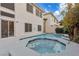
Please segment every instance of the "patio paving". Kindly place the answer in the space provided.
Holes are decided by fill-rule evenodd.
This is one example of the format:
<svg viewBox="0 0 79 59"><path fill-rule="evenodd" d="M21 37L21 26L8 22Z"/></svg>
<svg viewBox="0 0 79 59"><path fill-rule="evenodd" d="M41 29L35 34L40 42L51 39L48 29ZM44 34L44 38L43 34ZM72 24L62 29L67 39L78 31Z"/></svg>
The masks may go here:
<svg viewBox="0 0 79 59"><path fill-rule="evenodd" d="M29 38L29 40L24 39L26 40L19 40L19 38L8 38L10 39L6 39L0 40L0 56L7 56L11 54L13 56L40 56L40 54L26 47L27 42L32 39ZM52 56L79 56L79 44L72 42L71 42L68 44L69 41L62 39L59 41L67 43L66 44L66 50L61 53L53 54L47 54L48 57L49 55ZM45 56L46 56L46 55L45 54Z"/></svg>

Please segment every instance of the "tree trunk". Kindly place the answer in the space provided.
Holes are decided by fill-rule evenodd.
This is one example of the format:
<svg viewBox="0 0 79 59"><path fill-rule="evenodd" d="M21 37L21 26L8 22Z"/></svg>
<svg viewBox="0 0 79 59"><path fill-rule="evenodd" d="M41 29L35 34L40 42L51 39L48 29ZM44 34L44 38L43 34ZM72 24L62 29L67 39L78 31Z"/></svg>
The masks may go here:
<svg viewBox="0 0 79 59"><path fill-rule="evenodd" d="M68 31L69 29L69 36L71 42L73 39L73 28L71 27L69 27Z"/></svg>
<svg viewBox="0 0 79 59"><path fill-rule="evenodd" d="M77 36L77 27L74 27L74 36L73 41L75 41Z"/></svg>

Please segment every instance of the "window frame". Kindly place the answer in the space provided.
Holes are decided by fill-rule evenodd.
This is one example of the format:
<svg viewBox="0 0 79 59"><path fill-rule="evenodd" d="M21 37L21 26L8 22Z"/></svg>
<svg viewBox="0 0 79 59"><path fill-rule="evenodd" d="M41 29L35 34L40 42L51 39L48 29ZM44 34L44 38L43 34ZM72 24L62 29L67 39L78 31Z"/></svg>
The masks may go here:
<svg viewBox="0 0 79 59"><path fill-rule="evenodd" d="M42 29L41 25L38 25L38 31L41 31Z"/></svg>
<svg viewBox="0 0 79 59"><path fill-rule="evenodd" d="M13 21L9 21L9 36L14 36L14 22Z"/></svg>
<svg viewBox="0 0 79 59"><path fill-rule="evenodd" d="M27 4L26 8L27 6L27 11L31 13L33 13L33 6L29 3L27 3Z"/></svg>
<svg viewBox="0 0 79 59"><path fill-rule="evenodd" d="M1 38L5 38L14 36L14 22L13 21L1 20ZM12 30L13 32L11 34L10 28L11 30L10 23L13 22L13 29ZM7 22L6 26L5 23L5 22ZM4 31L5 31L5 32L4 33ZM6 35L7 35L7 36L6 37Z"/></svg>
<svg viewBox="0 0 79 59"><path fill-rule="evenodd" d="M1 11L0 12L2 16L3 16L12 17L10 18L15 18L15 15L7 12Z"/></svg>
<svg viewBox="0 0 79 59"><path fill-rule="evenodd" d="M42 13L37 7L36 9L36 16L38 16L42 18Z"/></svg>
<svg viewBox="0 0 79 59"><path fill-rule="evenodd" d="M1 6L14 11L15 10L15 6L14 3L1 3ZM13 5L12 6L12 4L13 4Z"/></svg>
<svg viewBox="0 0 79 59"><path fill-rule="evenodd" d="M28 23L25 23L25 32L32 32L32 24Z"/></svg>

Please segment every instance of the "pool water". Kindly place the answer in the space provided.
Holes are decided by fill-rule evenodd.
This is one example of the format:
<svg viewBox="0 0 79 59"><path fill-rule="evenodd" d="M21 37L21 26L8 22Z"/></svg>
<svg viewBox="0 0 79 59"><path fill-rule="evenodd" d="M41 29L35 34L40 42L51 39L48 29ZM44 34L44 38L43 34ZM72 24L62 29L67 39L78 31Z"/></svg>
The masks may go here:
<svg viewBox="0 0 79 59"><path fill-rule="evenodd" d="M35 39L28 41L27 45L25 46L41 54L45 54L58 53L63 52L65 50L66 46L65 44L57 40L53 40L53 37L57 37L61 38L63 36L61 35L54 35L50 34L46 34L44 35L40 35L35 38ZM52 38L52 39L51 40L51 38Z"/></svg>
<svg viewBox="0 0 79 59"><path fill-rule="evenodd" d="M64 36L61 34L44 34L36 36L38 38L62 38Z"/></svg>

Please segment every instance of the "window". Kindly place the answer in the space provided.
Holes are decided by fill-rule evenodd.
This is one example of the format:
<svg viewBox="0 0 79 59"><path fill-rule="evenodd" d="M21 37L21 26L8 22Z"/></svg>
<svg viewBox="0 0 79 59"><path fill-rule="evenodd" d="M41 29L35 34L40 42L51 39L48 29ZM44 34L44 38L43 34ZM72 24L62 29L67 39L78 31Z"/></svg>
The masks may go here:
<svg viewBox="0 0 79 59"><path fill-rule="evenodd" d="M32 24L29 24L29 32L32 32Z"/></svg>
<svg viewBox="0 0 79 59"><path fill-rule="evenodd" d="M36 9L36 15L42 18L42 12L38 9Z"/></svg>
<svg viewBox="0 0 79 59"><path fill-rule="evenodd" d="M1 11L1 15L4 16L10 17L12 18L16 17L14 15L6 12Z"/></svg>
<svg viewBox="0 0 79 59"><path fill-rule="evenodd" d="M25 23L25 32L32 32L32 24Z"/></svg>
<svg viewBox="0 0 79 59"><path fill-rule="evenodd" d="M40 10L36 9L36 15L39 16L39 11Z"/></svg>
<svg viewBox="0 0 79 59"><path fill-rule="evenodd" d="M14 22L11 22L10 20L9 25L9 36L14 36Z"/></svg>
<svg viewBox="0 0 79 59"><path fill-rule="evenodd" d="M28 25L29 24L25 23L25 32L28 32Z"/></svg>
<svg viewBox="0 0 79 59"><path fill-rule="evenodd" d="M41 31L41 25L38 25L38 31Z"/></svg>
<svg viewBox="0 0 79 59"><path fill-rule="evenodd" d="M14 3L1 3L1 6L12 10L15 10L14 5Z"/></svg>
<svg viewBox="0 0 79 59"><path fill-rule="evenodd" d="M11 36L14 36L14 22L9 21L1 20L1 37L3 38Z"/></svg>
<svg viewBox="0 0 79 59"><path fill-rule="evenodd" d="M33 13L33 6L28 3L27 4L27 11Z"/></svg>
<svg viewBox="0 0 79 59"><path fill-rule="evenodd" d="M3 38L8 37L8 21L6 21L2 20L1 23L1 37Z"/></svg>

